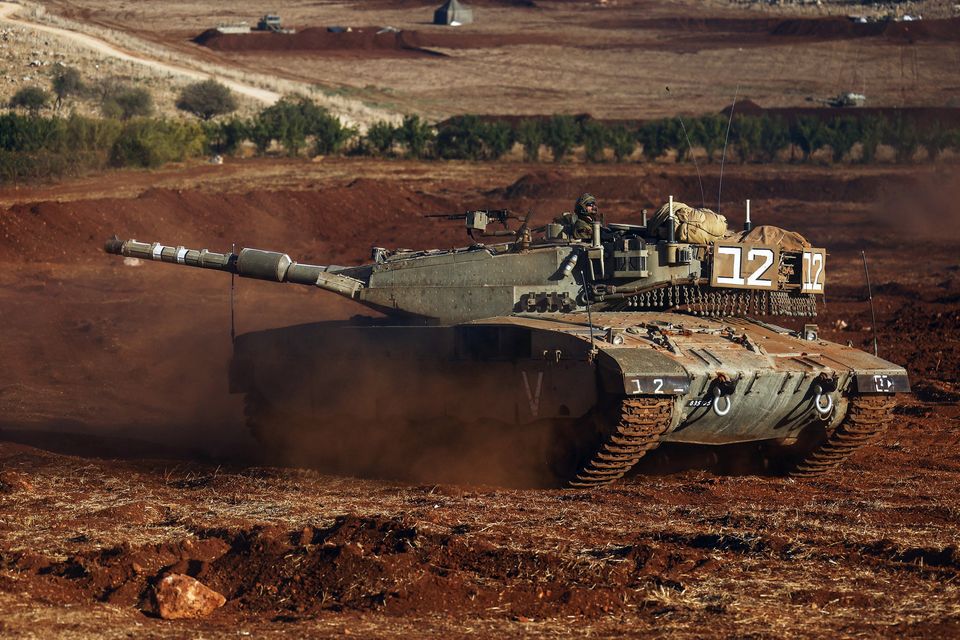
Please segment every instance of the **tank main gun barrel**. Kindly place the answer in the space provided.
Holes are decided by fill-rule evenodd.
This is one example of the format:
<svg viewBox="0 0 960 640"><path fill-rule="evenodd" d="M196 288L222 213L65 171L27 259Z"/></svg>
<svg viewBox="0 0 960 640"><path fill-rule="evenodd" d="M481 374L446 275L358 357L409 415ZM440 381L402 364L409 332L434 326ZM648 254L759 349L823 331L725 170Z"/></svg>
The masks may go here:
<svg viewBox="0 0 960 640"><path fill-rule="evenodd" d="M327 266L301 264L294 261L285 253L246 248L241 249L239 253L217 253L202 249L190 249L180 246L166 246L159 243L145 243L133 239L124 241L114 237L107 241L104 248L107 253L146 260L151 260L208 269L224 271L244 277L277 282L286 282L314 286L356 299L366 283L358 279L331 272Z"/></svg>

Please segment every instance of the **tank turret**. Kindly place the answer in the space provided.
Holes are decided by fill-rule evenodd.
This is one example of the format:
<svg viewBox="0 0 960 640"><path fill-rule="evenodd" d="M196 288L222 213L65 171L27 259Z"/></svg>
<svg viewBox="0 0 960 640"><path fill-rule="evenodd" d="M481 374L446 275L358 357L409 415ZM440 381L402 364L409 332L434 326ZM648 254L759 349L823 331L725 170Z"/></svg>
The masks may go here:
<svg viewBox="0 0 960 640"><path fill-rule="evenodd" d="M343 295L389 315L443 322L457 322L509 314L569 313L592 307L593 311L647 311L682 310L705 316L756 315L816 315L816 295L824 293L826 250L813 248L799 236L771 227L759 227L739 233L728 232L723 216L670 201L646 226L625 224L595 225L592 239L569 239L559 223L531 229L524 218L517 230L507 229L507 221L521 219L505 210L474 211L442 216L464 220L473 245L460 249L408 251L373 248L371 264L349 267L299 264L284 253L245 248L238 253L222 253L113 238L106 245L108 253L229 272L244 277L314 286ZM486 231L493 221L504 225L504 230ZM479 242L490 237L500 242L492 245Z"/></svg>

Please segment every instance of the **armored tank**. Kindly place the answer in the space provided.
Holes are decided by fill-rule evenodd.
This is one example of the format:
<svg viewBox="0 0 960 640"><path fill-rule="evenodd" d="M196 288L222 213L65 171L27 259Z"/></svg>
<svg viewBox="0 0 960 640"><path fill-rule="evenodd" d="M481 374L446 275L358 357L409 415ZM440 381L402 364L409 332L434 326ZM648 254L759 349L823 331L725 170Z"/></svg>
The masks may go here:
<svg viewBox="0 0 960 640"><path fill-rule="evenodd" d="M649 451L664 442L715 445L758 442L776 445L793 475L817 475L833 469L889 425L898 394L910 391L905 369L861 350L820 339L815 323L794 331L772 323L776 316L814 316L826 283L826 250L812 246L798 234L767 226L753 228L748 217L743 232L730 232L722 216L671 201L642 225L592 223L592 237L578 239L565 224L552 223L536 228L505 210L476 210L446 217L464 220L472 245L452 250L390 250L374 247L370 263L350 267L300 264L284 253L250 248L227 254L113 238L105 244L108 253L232 273L242 277L319 287L382 312L386 320L348 323L312 323L249 333L235 338L229 390L245 395L250 428L265 445L297 447L303 435L334 428L332 442L348 431L372 443L386 424L408 424L412 434L453 433L470 426L518 431L548 427L551 468L567 487L595 487L619 480Z"/></svg>

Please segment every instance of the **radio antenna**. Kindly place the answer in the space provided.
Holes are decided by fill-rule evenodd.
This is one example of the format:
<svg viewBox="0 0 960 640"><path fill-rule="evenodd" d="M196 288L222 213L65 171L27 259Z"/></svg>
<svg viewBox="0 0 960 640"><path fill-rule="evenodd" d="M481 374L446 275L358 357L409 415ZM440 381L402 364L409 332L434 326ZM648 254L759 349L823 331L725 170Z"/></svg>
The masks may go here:
<svg viewBox="0 0 960 640"><path fill-rule="evenodd" d="M677 117L680 124L686 140L688 144L689 154L694 163L701 192L702 207L705 208L705 197L702 180L697 161L693 150L691 141L688 134L682 117L678 113ZM669 86L666 86L666 92L670 93Z"/></svg>
<svg viewBox="0 0 960 640"><path fill-rule="evenodd" d="M864 251L861 251L861 255L863 264L870 307L872 320L872 328L874 348L874 352L875 356L878 356L878 344L876 322L876 318L872 295L868 269Z"/></svg>
<svg viewBox="0 0 960 640"><path fill-rule="evenodd" d="M231 342L235 344L235 313L234 309L235 273L231 270L230 293L230 330ZM232 246L231 253L235 254L236 245L235 242Z"/></svg>
<svg viewBox="0 0 960 640"><path fill-rule="evenodd" d="M731 108L726 129L725 140L721 160L720 175L719 180L717 213L721 213L721 205L722 183L724 165L726 148L727 148L729 137L735 106L739 91L739 82L735 90L735 94Z"/></svg>

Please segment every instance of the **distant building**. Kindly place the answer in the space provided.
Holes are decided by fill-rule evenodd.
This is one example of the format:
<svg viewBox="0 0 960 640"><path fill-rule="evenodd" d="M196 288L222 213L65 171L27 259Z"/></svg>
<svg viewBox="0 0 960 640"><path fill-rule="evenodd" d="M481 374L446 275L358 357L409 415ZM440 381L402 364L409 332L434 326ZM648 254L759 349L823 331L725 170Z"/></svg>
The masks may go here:
<svg viewBox="0 0 960 640"><path fill-rule="evenodd" d="M444 5L437 9L434 14L434 24L445 25L459 25L473 23L473 10L457 0L448 0Z"/></svg>

